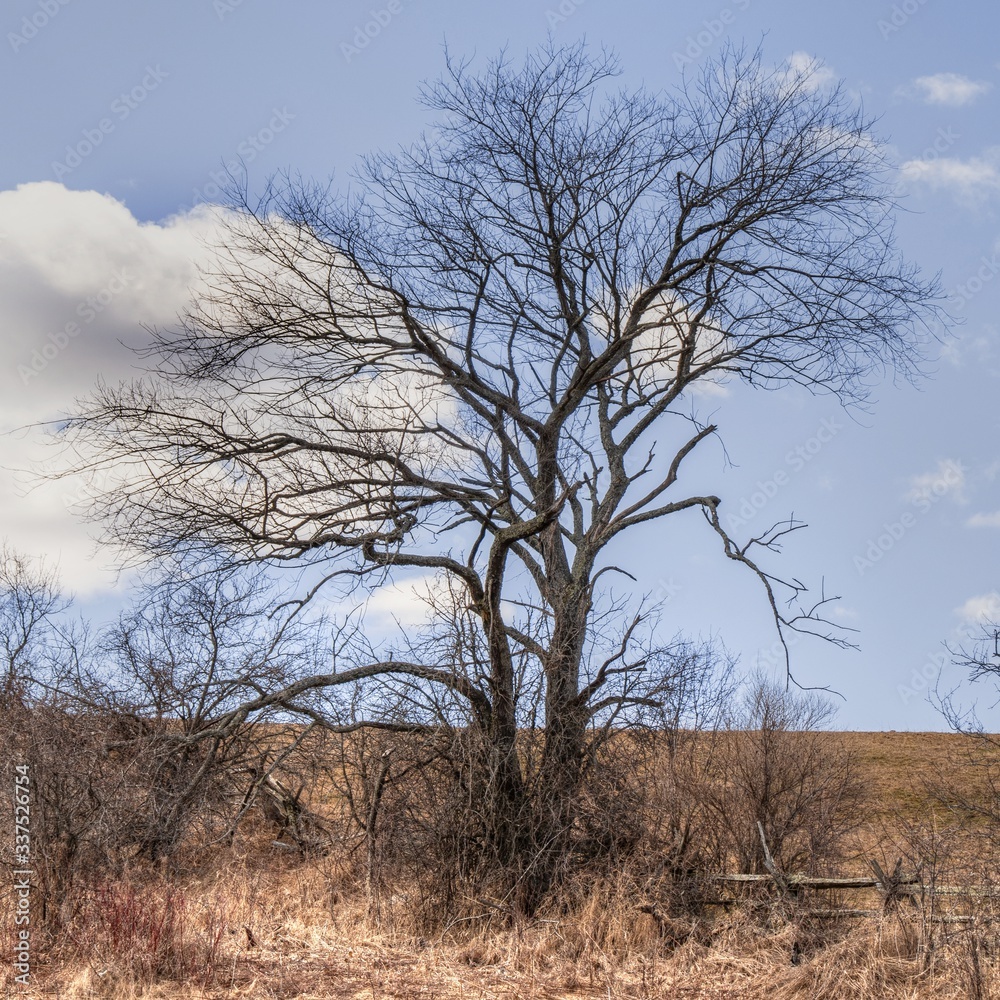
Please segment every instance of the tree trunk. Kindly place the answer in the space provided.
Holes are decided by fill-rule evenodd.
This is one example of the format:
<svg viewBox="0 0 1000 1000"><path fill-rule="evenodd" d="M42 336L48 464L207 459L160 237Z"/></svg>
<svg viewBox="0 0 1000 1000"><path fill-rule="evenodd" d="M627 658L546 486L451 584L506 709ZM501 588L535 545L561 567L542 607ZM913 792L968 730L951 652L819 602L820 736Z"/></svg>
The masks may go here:
<svg viewBox="0 0 1000 1000"><path fill-rule="evenodd" d="M377 926L381 920L381 898L378 873L377 844L377 823L382 796L391 764L391 751L386 750L383 755L372 790L365 826L366 852L366 883L368 916Z"/></svg>
<svg viewBox="0 0 1000 1000"><path fill-rule="evenodd" d="M525 880L522 895L522 908L532 914L546 894L558 880L570 850L576 799L581 779L586 739L586 709L578 704L579 672L585 633L587 606L573 594L567 605L570 613L557 615L550 658L546 665L546 709L543 754L532 809L530 878Z"/></svg>

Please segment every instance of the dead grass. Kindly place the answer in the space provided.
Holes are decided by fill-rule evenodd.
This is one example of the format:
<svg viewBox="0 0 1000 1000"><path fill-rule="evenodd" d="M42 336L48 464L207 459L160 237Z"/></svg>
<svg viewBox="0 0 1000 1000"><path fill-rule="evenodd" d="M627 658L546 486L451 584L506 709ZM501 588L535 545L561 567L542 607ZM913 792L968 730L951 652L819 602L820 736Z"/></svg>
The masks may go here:
<svg viewBox="0 0 1000 1000"><path fill-rule="evenodd" d="M604 886L581 911L560 918L547 916L520 927L484 931L455 928L435 940L416 939L393 928L373 929L366 921L362 896L331 897L329 874L319 862L286 869L236 868L184 884L149 881L143 889L153 915L162 914L172 900L186 900L176 913L184 925L167 953L151 951L145 932L151 923L138 921L138 933L116 939L121 951L112 955L106 939L88 953L78 936L73 946L56 946L28 996L93 997L127 1000L241 997L280 998L521 998L602 997L656 1000L675 997L854 1000L858 998L968 998L968 929L929 942L919 921L894 917L814 926L776 910L769 914L739 910L712 920L673 920L668 931ZM107 914L86 927L106 930L112 917ZM801 946L801 965L790 964L794 943ZM992 976L992 958L983 957L983 976ZM156 953L169 960L153 966L148 960ZM9 978L5 982L6 995L13 995ZM132 898L123 891L126 911Z"/></svg>
<svg viewBox="0 0 1000 1000"><path fill-rule="evenodd" d="M625 879L600 878L574 894L567 913L553 909L530 922L501 925L488 910L422 938L405 891L386 897L379 926L368 921L366 902L350 863L330 857L303 859L271 847L268 832L263 829L222 853L181 856L174 872L135 868L113 882L77 886L63 908L64 926L46 938L37 930L31 987L15 985L10 964L0 965L4 995L135 1000L241 997L280 998L570 998L805 1000L851 998L985 1000L1000 995L990 984L1000 973L1000 944L992 920L992 899L948 898L867 919L821 921L804 916L805 908L831 903L829 897L796 906L762 895L756 907L710 908L672 915L643 913L641 887ZM963 839L944 835L934 824L948 820L927 799L928 781L976 782L963 762L960 738L944 734L838 733L857 754L869 797L852 865L864 871L866 857L918 856L929 848L915 842L915 830L936 846L939 881L950 877L980 884L991 870L972 831ZM972 925L934 923L927 916L975 911L980 919ZM0 913L2 953L11 955L10 913ZM875 893L841 898L845 906L878 906Z"/></svg>

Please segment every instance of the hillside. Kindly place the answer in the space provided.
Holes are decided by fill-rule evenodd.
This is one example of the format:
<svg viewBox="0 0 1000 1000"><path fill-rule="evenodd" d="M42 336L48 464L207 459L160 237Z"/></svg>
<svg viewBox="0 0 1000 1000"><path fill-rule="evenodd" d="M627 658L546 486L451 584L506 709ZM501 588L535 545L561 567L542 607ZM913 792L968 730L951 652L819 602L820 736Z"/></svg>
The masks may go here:
<svg viewBox="0 0 1000 1000"><path fill-rule="evenodd" d="M58 940L38 927L32 986L16 995L73 997L450 998L689 998L988 997L997 943L991 898L980 895L994 880L995 829L981 819L964 820L930 794L936 788L970 799L982 791L990 770L970 765L968 740L942 732L785 734L795 742L816 738L831 757L847 751L863 793L838 865L822 869L824 875L870 875L873 857L887 871L899 860L903 875L975 889L971 894L901 896L895 903L874 890L782 896L772 885L711 891L740 901L734 905L669 901L648 857L571 884L562 900L528 921L507 921L495 900L472 901L469 912L428 930L432 923L420 916L420 877L386 891L374 920L354 851L337 849L300 855L281 842L264 814L249 818L232 848L187 846L169 865L132 864L115 875L74 881L68 889L66 933ZM832 919L815 913L835 908L877 910L881 915ZM739 733L740 753L751 757L755 733ZM6 995L14 995L10 965L4 971Z"/></svg>

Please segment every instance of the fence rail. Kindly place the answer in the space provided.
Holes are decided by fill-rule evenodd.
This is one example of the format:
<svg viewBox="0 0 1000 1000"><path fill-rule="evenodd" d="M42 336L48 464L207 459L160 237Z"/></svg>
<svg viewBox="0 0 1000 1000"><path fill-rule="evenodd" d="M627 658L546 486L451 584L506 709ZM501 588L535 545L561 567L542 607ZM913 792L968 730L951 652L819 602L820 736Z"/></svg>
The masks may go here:
<svg viewBox="0 0 1000 1000"><path fill-rule="evenodd" d="M825 890L849 890L872 889L880 891L891 891L901 895L951 895L1000 898L1000 886L961 886L922 883L918 878L906 879L886 884L876 878L830 877L815 877L796 874L783 874L780 879L787 890L793 892L804 889ZM774 883L776 878L770 874L710 874L703 876L706 880L741 884Z"/></svg>
<svg viewBox="0 0 1000 1000"><path fill-rule="evenodd" d="M883 883L877 878L825 877L816 877L797 874L782 874L780 878L783 884L790 889L811 889L822 890L881 889ZM740 883L775 883L774 874L711 874L704 877L713 881ZM917 878L896 882L896 889L912 887L916 892L925 888Z"/></svg>
<svg viewBox="0 0 1000 1000"><path fill-rule="evenodd" d="M962 886L925 883L917 876L904 876L901 858L897 862L891 874L887 874L875 859L868 860L873 872L873 877L810 876L803 874L782 872L777 868L767 844L762 824L758 823L767 874L756 873L750 874L707 873L700 877L707 881L737 885L772 884L785 896L797 897L804 890L835 891L876 890L882 895L882 909L829 908L804 911L804 915L824 919L878 916L894 909L904 899L916 904L915 896L961 896L980 899L1000 897L1000 886ZM971 923L975 917L962 914L933 914L922 914L923 919L939 923ZM702 904L728 907L743 905L748 901L735 898L701 899ZM659 919L659 912L655 906L647 904L639 907L641 911L650 913Z"/></svg>

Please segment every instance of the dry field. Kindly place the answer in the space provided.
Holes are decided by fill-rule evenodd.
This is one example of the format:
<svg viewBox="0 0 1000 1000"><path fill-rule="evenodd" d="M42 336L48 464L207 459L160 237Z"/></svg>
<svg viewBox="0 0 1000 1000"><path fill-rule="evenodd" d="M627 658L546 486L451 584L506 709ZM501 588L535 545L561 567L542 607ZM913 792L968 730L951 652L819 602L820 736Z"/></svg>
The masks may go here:
<svg viewBox="0 0 1000 1000"><path fill-rule="evenodd" d="M411 920L412 901L404 891L386 896L378 923L370 919L358 879L334 856L301 857L275 845L265 823L257 819L233 848L177 858L170 870L138 866L122 879L79 888L62 936L36 939L31 986L15 984L9 962L13 944L11 912L4 913L2 982L6 996L140 998L453 998L769 998L1000 998L1000 965L993 899L981 892L996 880L990 823L964 820L929 796L933 786L971 795L984 792L987 769L970 764L963 739L943 733L831 733L829 740L846 739L865 793L850 849L835 875L869 875L872 857L888 871L900 860L902 873L965 891L889 902L876 891L807 892L792 900L770 887L736 891L742 905L702 905L681 916L663 914L632 879L604 880L573 896L572 902L522 922L498 921L486 902L477 918L460 919L425 938ZM832 919L815 914L833 906L878 911L874 916Z"/></svg>

